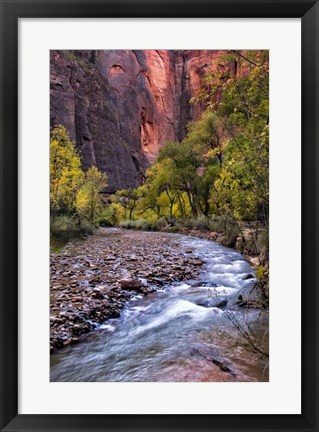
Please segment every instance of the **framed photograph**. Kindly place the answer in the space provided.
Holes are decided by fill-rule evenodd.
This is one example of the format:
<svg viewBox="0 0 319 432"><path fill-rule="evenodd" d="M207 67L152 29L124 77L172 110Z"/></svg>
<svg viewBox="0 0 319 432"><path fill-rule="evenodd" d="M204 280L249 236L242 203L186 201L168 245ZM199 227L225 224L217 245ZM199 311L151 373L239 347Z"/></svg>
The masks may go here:
<svg viewBox="0 0 319 432"><path fill-rule="evenodd" d="M318 210L318 1L149 1L1 1L1 386L1 430L6 431L103 431L263 430L318 431L318 329L317 310Z"/></svg>

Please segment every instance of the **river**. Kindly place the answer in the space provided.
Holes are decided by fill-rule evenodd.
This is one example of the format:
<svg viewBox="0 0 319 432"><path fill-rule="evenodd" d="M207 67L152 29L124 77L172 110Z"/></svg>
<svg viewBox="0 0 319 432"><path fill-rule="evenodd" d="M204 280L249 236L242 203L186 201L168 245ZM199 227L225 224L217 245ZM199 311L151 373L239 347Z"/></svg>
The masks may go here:
<svg viewBox="0 0 319 432"><path fill-rule="evenodd" d="M101 324L78 344L66 347L51 355L51 381L110 382L125 381L162 382L235 381L268 381L268 359L247 347L234 323L240 326L241 331L247 331L249 336L267 343L268 314L260 309L246 309L238 307L238 295L250 289L256 281L254 271L240 253L211 241L183 235L164 233L173 238L180 248L192 250L195 255L205 261L198 276L191 280L167 284L146 296L136 294L123 309L119 318L111 319ZM155 233L139 233L149 239Z"/></svg>

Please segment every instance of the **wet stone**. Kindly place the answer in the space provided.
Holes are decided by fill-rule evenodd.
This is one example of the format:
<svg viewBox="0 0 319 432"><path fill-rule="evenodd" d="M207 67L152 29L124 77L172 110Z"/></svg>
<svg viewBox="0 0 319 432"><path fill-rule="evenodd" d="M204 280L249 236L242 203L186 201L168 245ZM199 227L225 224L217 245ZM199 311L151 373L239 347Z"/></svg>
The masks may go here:
<svg viewBox="0 0 319 432"><path fill-rule="evenodd" d="M137 279L129 278L124 278L126 279L121 279L119 282L122 289L130 289L137 290L141 288L142 287L142 283Z"/></svg>
<svg viewBox="0 0 319 432"><path fill-rule="evenodd" d="M256 277L252 274L248 274L244 276L243 279L244 280L254 279Z"/></svg>

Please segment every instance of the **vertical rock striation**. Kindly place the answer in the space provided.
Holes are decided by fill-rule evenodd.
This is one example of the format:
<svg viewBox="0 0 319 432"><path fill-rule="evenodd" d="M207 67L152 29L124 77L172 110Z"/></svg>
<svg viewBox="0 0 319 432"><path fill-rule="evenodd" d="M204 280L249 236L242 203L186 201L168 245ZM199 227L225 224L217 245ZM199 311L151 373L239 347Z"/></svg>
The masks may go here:
<svg viewBox="0 0 319 432"><path fill-rule="evenodd" d="M199 118L204 109L204 105L188 103L201 87L203 77L207 72L218 70L221 51L189 50L178 51L170 50L102 50L100 51L51 51L50 78L50 109L51 125L63 124L76 144L81 154L83 165L85 169L94 164L101 170L107 173L109 180L108 193L123 188L135 187L142 183L145 169L156 157L161 146L169 141L181 141L185 136L188 122Z"/></svg>

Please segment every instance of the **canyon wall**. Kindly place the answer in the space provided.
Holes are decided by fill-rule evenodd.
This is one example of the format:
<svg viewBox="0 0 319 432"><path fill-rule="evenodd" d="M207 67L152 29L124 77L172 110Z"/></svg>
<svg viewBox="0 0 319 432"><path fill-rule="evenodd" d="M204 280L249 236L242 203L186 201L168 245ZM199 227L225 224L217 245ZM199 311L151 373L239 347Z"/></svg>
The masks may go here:
<svg viewBox="0 0 319 432"><path fill-rule="evenodd" d="M159 148L168 141L180 141L185 137L187 124L190 120L197 120L205 107L199 103L190 105L190 99L197 94L205 74L218 69L221 51L189 50L102 50L98 51L51 51L50 74L50 113L51 127L57 124L64 124L80 152L84 168L94 165L108 174L109 180L108 193L123 188L135 187L142 183L146 168L157 156Z"/></svg>

